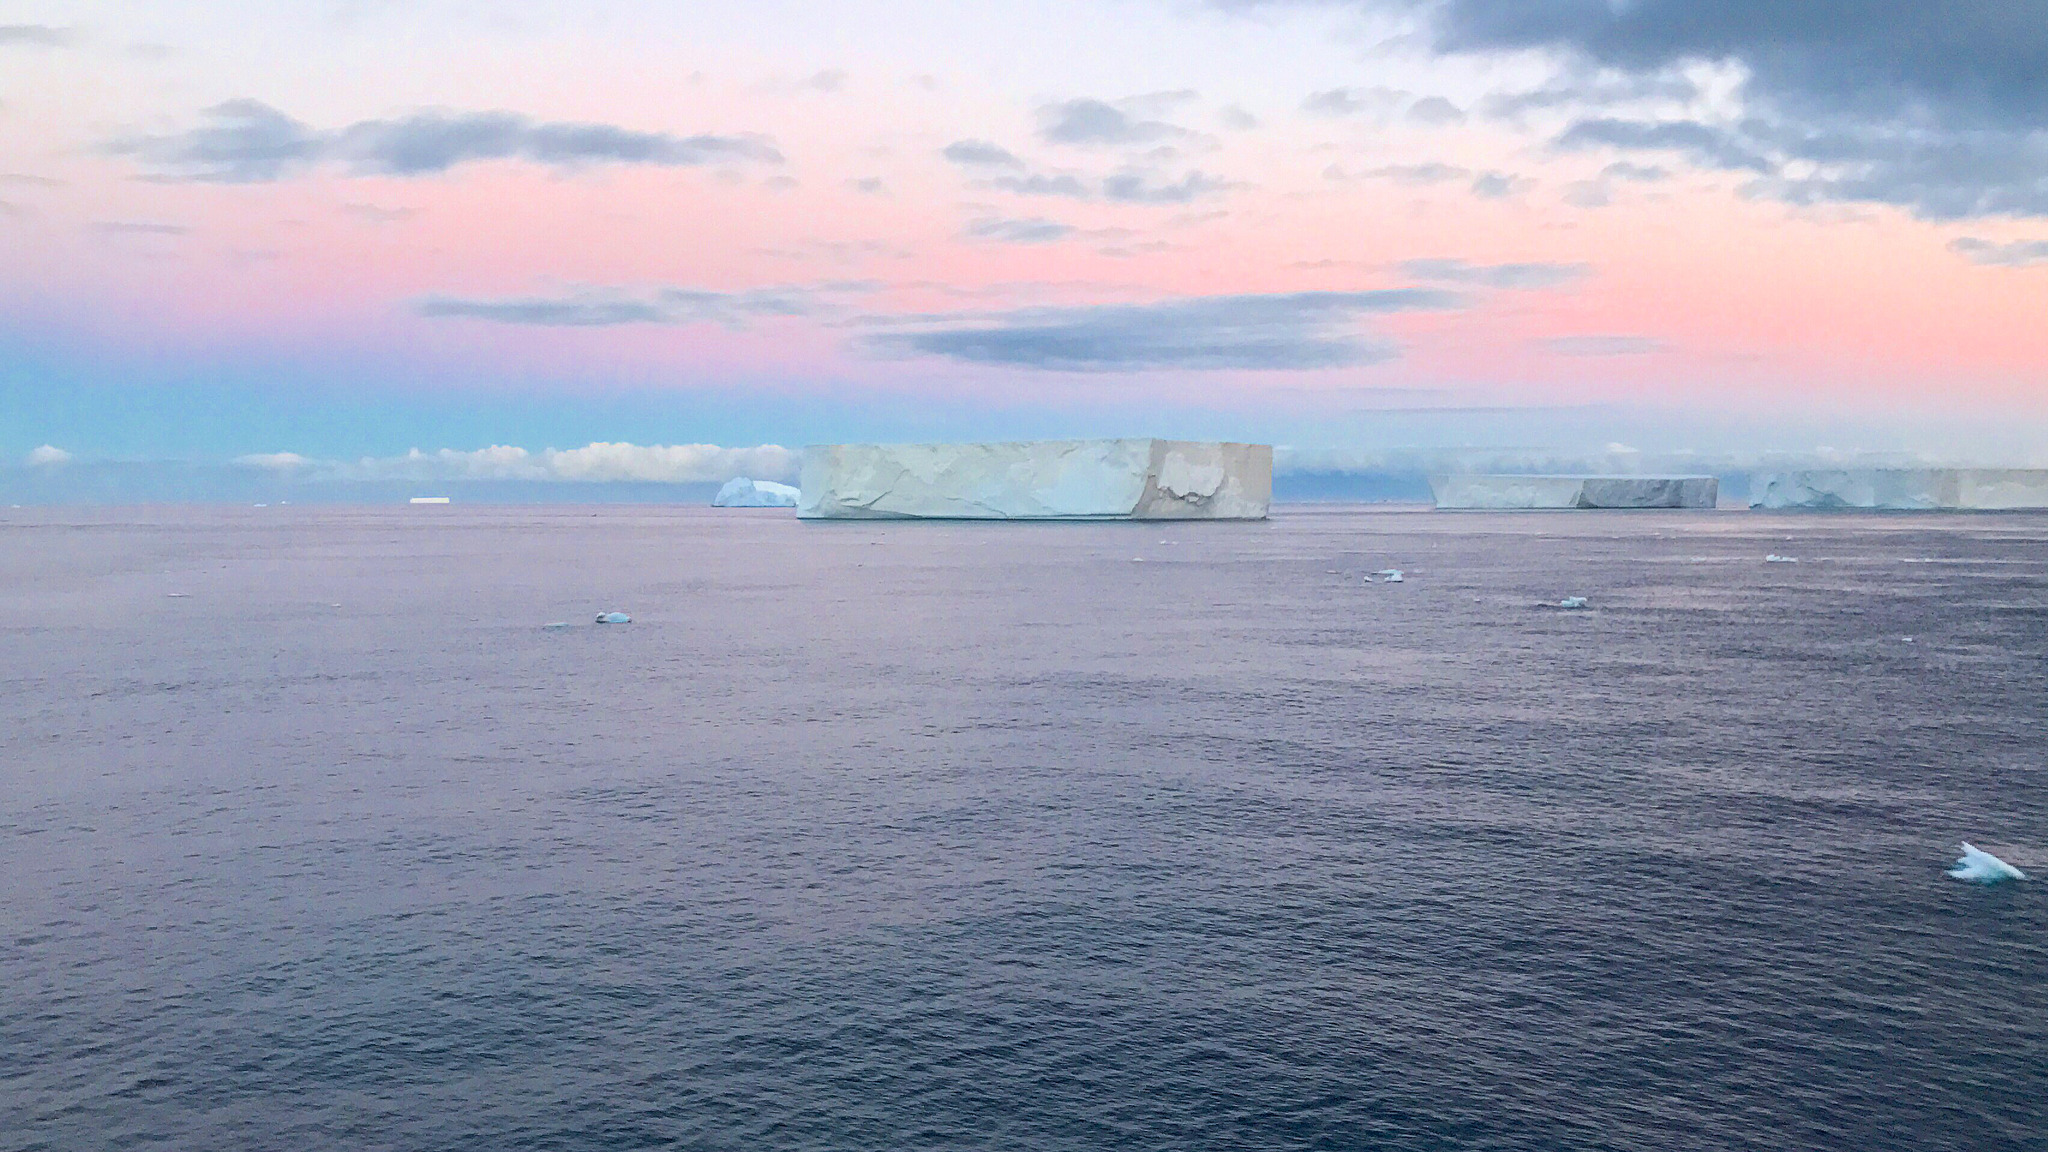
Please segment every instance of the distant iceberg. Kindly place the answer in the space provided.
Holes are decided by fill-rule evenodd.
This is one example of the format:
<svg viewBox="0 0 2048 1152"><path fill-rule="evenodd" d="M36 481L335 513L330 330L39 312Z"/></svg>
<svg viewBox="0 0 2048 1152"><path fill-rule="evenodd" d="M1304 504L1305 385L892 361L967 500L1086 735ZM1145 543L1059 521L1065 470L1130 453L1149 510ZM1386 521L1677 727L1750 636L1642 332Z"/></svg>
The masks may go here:
<svg viewBox="0 0 2048 1152"><path fill-rule="evenodd" d="M726 482L712 500L713 507L737 507L750 508L783 507L795 508L801 490L790 485L741 477L736 477Z"/></svg>
<svg viewBox="0 0 2048 1152"><path fill-rule="evenodd" d="M600 612L595 619L595 623L602 624L626 624L631 622L631 617L627 613L619 611Z"/></svg>
<svg viewBox="0 0 2048 1152"><path fill-rule="evenodd" d="M2027 880L2025 873L1993 855L1964 842L1960 845L1962 853L1956 864L1947 871L1947 875L1962 881L1988 885L2010 880Z"/></svg>

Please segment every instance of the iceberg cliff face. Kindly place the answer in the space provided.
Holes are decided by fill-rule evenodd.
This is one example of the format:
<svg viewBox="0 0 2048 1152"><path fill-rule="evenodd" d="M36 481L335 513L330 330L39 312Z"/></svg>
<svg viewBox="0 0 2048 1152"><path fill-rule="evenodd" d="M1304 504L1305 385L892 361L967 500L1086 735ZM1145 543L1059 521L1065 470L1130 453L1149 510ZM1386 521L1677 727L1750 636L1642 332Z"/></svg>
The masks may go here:
<svg viewBox="0 0 2048 1152"><path fill-rule="evenodd" d="M999 443L813 446L805 452L798 514L808 518L1101 519L1262 519L1271 500L1271 447L1264 445L1131 439Z"/></svg>
<svg viewBox="0 0 2048 1152"><path fill-rule="evenodd" d="M1714 508L1718 499L1718 479L1710 476L1570 476L1457 474L1429 478L1438 509L1479 510L1646 509Z"/></svg>
<svg viewBox="0 0 2048 1152"><path fill-rule="evenodd" d="M1753 508L1779 509L1962 510L2011 510L2048 508L2048 469L1858 469L1850 470L1811 470L1753 475L1749 502Z"/></svg>
<svg viewBox="0 0 2048 1152"><path fill-rule="evenodd" d="M774 507L796 507L800 489L789 485L740 477L726 482L712 500L712 506L753 508Z"/></svg>

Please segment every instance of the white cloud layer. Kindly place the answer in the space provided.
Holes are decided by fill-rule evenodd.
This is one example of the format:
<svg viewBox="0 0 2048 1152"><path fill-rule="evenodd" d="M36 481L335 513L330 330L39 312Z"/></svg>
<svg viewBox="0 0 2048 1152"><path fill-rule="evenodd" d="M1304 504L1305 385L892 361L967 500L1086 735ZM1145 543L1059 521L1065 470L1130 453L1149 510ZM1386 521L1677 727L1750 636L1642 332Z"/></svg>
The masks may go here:
<svg viewBox="0 0 2048 1152"><path fill-rule="evenodd" d="M778 445L731 447L707 444L642 446L624 442L594 442L581 448L532 451L518 446L497 445L470 451L447 449L425 452L415 449L400 457L364 457L352 463L320 463L317 470L341 480L498 480L679 483L722 482L738 476L776 480L795 476L801 453ZM294 455L282 452L274 456L242 458L245 463L274 460Z"/></svg>
<svg viewBox="0 0 2048 1152"><path fill-rule="evenodd" d="M49 444L44 444L30 451L25 458L27 464L31 466L46 466L59 465L69 462L72 458L72 454L62 449Z"/></svg>

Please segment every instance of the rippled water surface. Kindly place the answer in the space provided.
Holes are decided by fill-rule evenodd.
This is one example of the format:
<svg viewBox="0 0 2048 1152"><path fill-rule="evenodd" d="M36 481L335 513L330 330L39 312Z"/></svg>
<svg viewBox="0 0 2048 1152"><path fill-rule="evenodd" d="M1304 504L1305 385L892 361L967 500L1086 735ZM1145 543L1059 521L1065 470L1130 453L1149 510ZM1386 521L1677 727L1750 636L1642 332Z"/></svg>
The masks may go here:
<svg viewBox="0 0 2048 1152"><path fill-rule="evenodd" d="M1620 513L1501 515L1289 508L1265 524L799 524L782 513L667 509L280 509L0 512L0 1147L11 1149L1280 1149L2042 1149L2048 1135L2048 883L1969 887L1941 875L1964 838L2038 874L2048 869L2048 517ZM1535 605L1583 594L1577 613Z"/></svg>

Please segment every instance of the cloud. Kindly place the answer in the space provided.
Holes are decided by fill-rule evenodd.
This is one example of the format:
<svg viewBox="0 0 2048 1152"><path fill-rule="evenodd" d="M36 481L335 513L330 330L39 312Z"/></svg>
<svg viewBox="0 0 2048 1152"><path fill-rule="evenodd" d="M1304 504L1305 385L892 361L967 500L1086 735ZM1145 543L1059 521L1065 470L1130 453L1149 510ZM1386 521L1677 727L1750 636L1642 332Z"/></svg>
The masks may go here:
<svg viewBox="0 0 2048 1152"><path fill-rule="evenodd" d="M1636 102L1689 106L1652 115L1585 117L1564 132L1562 145L1675 152L1704 167L1755 173L1745 192L1797 203L1854 202L1894 205L1926 220L2048 215L2048 39L2048 0L1833 0L1827 3L1736 0L1352 0L1360 6L1415 15L1429 44L1440 54L1550 58L1562 65L1564 82L1487 104L1495 115ZM1714 115L1700 112L1701 92L1687 71L1714 70L1734 81ZM1228 0L1233 8L1260 0Z"/></svg>
<svg viewBox="0 0 2048 1152"><path fill-rule="evenodd" d="M1636 335L1580 335L1549 338L1538 342L1540 346L1557 355L1584 357L1603 357L1652 354L1667 350L1668 346L1665 342L1654 338Z"/></svg>
<svg viewBox="0 0 2048 1152"><path fill-rule="evenodd" d="M942 155L953 163L969 167L1022 167L1022 162L1015 155L998 145L988 141L973 139L965 139L948 144L942 151Z"/></svg>
<svg viewBox="0 0 2048 1152"><path fill-rule="evenodd" d="M1418 164L1383 166L1358 173L1361 179L1387 179L1397 183L1412 185L1431 185L1464 178L1473 174L1468 169L1436 162Z"/></svg>
<svg viewBox="0 0 2048 1152"><path fill-rule="evenodd" d="M1134 98L1114 104L1091 98L1079 98L1045 106L1039 109L1041 138L1052 143L1082 146L1131 146L1194 138L1198 134L1161 120L1143 118L1142 110L1169 105L1188 95L1184 93L1168 93Z"/></svg>
<svg viewBox="0 0 2048 1152"><path fill-rule="evenodd" d="M47 443L29 451L25 458L25 463L30 466L55 466L70 462L73 458L72 454Z"/></svg>
<svg viewBox="0 0 2048 1152"><path fill-rule="evenodd" d="M188 234L190 230L187 226L152 222L110 221L101 221L92 223L91 228L95 231L106 234L127 234L176 236Z"/></svg>
<svg viewBox="0 0 2048 1152"><path fill-rule="evenodd" d="M420 176L440 174L467 162L513 159L569 170L604 164L694 166L723 162L779 163L783 157L765 137L705 135L681 137L602 124L535 121L516 113L426 111L395 119L362 121L336 130L318 131L261 102L239 98L207 109L201 126L169 135L129 137L106 144L107 153L132 157L152 167L157 178L218 183L253 183L284 179L332 162L350 175Z"/></svg>
<svg viewBox="0 0 2048 1152"><path fill-rule="evenodd" d="M367 223L376 224L394 223L405 220L417 215L417 210L410 208L386 208L371 204L355 203L341 204L340 211Z"/></svg>
<svg viewBox="0 0 2048 1152"><path fill-rule="evenodd" d="M1408 108L1406 116L1411 123L1432 127L1458 124L1463 123L1466 117L1465 112L1450 101L1442 97L1432 96L1419 100Z"/></svg>
<svg viewBox="0 0 2048 1152"><path fill-rule="evenodd" d="M415 301L411 309L419 316L436 319L468 319L515 325L550 327L601 327L635 324L680 325L715 323L731 329L744 329L753 318L809 315L820 307L814 290L787 286L730 293L666 287L637 295L615 287L582 288L559 296L475 298L432 296ZM836 285L835 290L854 291L858 285Z"/></svg>
<svg viewBox="0 0 2048 1152"><path fill-rule="evenodd" d="M884 181L878 177L864 177L847 181L847 186L858 192L867 195L884 195L887 191Z"/></svg>
<svg viewBox="0 0 2048 1152"><path fill-rule="evenodd" d="M1490 171L1476 175L1471 184L1471 190L1474 195L1488 199L1500 199L1520 193L1534 186L1533 179L1508 173Z"/></svg>
<svg viewBox="0 0 2048 1152"><path fill-rule="evenodd" d="M234 463L241 466L283 472L288 472L307 467L311 462L307 457L291 452L278 452L276 453L246 455L235 458Z"/></svg>
<svg viewBox="0 0 2048 1152"><path fill-rule="evenodd" d="M871 345L884 353L933 355L964 362L1071 372L1123 372L1163 369L1320 369L1369 364L1396 358L1399 350L1388 342L1359 334L1355 327L1364 317L1402 311L1451 309L1464 305L1458 293L1432 289L1406 288L1357 292L1326 292L1198 297L1150 303L1035 308L969 318L919 331L892 333L873 338Z"/></svg>
<svg viewBox="0 0 2048 1152"><path fill-rule="evenodd" d="M1556 287L1582 280L1591 270L1585 263L1555 263L1533 262L1476 265L1459 258L1418 258L1401 262L1397 267L1404 275L1416 280L1439 283L1461 284L1508 290L1538 290Z"/></svg>
<svg viewBox="0 0 2048 1152"><path fill-rule="evenodd" d="M2048 263L2048 240L1996 242L1973 237L1961 237L1951 242L1947 247L1978 265L2014 268L2023 268Z"/></svg>
<svg viewBox="0 0 2048 1152"><path fill-rule="evenodd" d="M967 225L965 232L968 237L1015 244L1039 244L1052 242L1071 236L1076 230L1072 225L1038 218L1022 219L991 218L974 221Z"/></svg>
<svg viewBox="0 0 2048 1152"><path fill-rule="evenodd" d="M1254 130L1261 126L1261 121L1257 116L1238 105L1232 104L1223 106L1217 113L1218 120L1226 128L1236 131L1247 131Z"/></svg>
<svg viewBox="0 0 2048 1152"><path fill-rule="evenodd" d="M44 47L68 47L77 41L76 33L70 29L34 24L0 24L0 46L17 45Z"/></svg>
<svg viewBox="0 0 2048 1152"><path fill-rule="evenodd" d="M1349 116L1364 113L1386 113L1408 97L1408 93L1394 89L1375 87L1371 88L1336 88L1314 92L1304 99L1301 106L1303 111L1322 116Z"/></svg>
<svg viewBox="0 0 2048 1152"><path fill-rule="evenodd" d="M1141 169L1125 169L1100 178L1086 177L1072 173L1028 173L999 175L986 180L982 186L1018 195L1050 196L1131 204L1186 204L1198 199L1242 187L1240 183L1224 179L1199 170L1190 170L1177 179L1169 179Z"/></svg>
<svg viewBox="0 0 2048 1152"><path fill-rule="evenodd" d="M349 480L494 480L687 483L720 482L739 476L781 480L796 475L801 454L776 444L731 448L708 444L643 446L625 442L594 442L580 448L532 452L522 447L500 445L469 451L445 449L429 453L416 449L397 457L367 457L351 462L315 462L309 466L314 478Z"/></svg>

